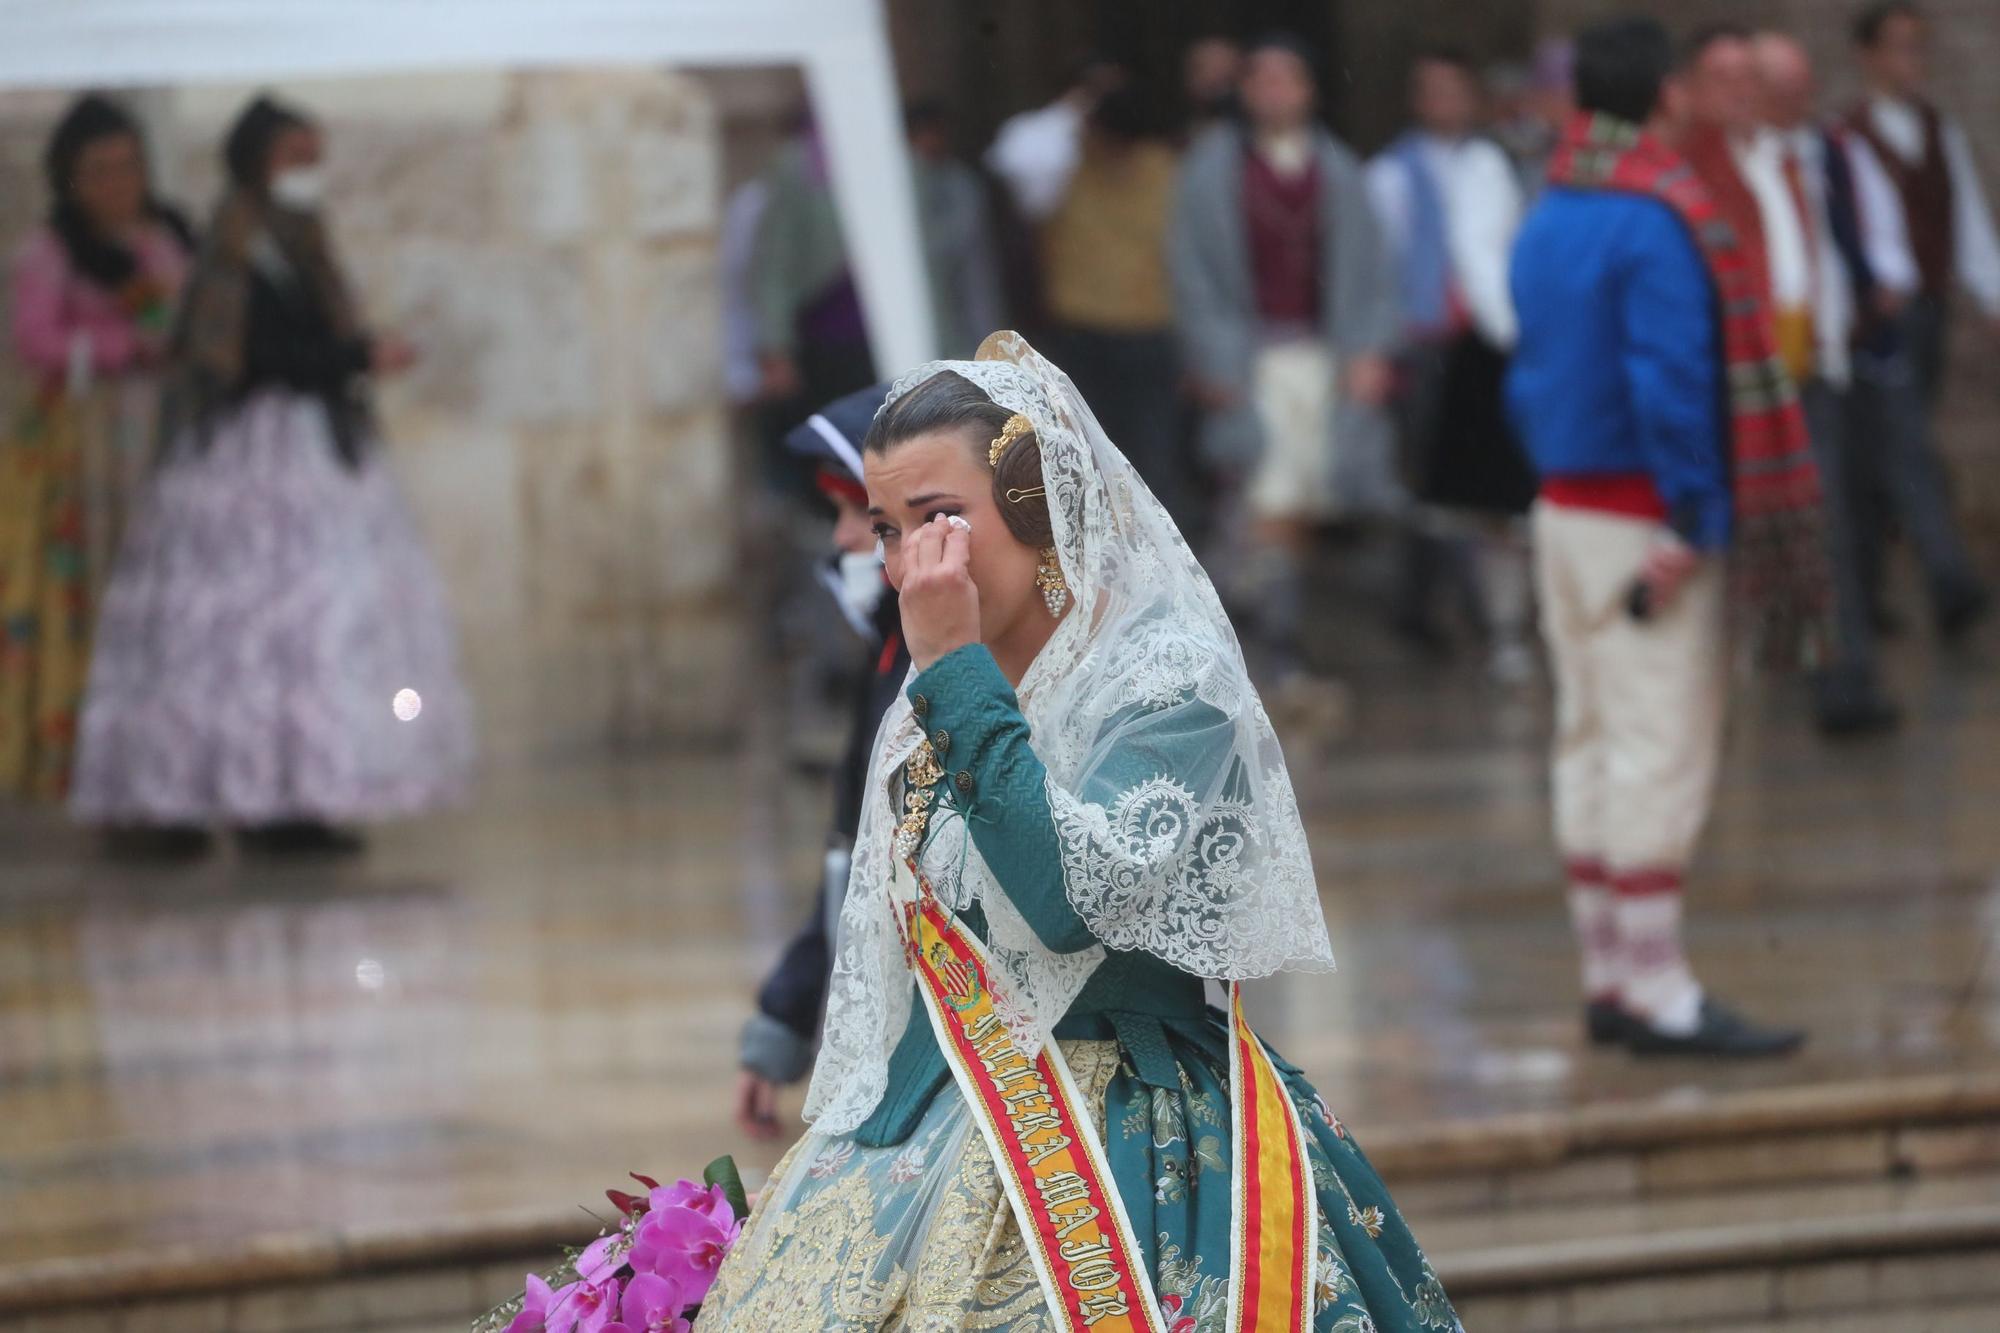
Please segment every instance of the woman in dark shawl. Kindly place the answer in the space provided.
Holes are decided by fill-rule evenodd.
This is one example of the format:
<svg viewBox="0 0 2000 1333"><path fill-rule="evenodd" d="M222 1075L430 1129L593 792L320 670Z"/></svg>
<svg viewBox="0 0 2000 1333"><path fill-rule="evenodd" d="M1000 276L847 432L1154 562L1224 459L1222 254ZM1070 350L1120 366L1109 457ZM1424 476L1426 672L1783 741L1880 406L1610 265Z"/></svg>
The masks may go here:
<svg viewBox="0 0 2000 1333"><path fill-rule="evenodd" d="M224 144L229 183L191 277L173 344L158 471L108 594L83 718L72 810L84 822L116 828L169 829L194 844L218 824L269 850L353 851L361 844L344 825L420 813L461 790L471 756L469 719L442 589L382 458L368 391L371 378L408 369L415 354L402 339L367 331L337 262L320 207L324 184L322 132L305 114L260 97L240 117Z"/></svg>

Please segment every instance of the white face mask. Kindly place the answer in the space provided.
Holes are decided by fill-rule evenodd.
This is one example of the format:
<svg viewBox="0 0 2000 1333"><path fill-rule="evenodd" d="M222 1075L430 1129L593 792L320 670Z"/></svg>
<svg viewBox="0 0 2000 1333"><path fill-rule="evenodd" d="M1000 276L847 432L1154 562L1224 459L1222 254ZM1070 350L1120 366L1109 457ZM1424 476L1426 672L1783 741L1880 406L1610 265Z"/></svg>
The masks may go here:
<svg viewBox="0 0 2000 1333"><path fill-rule="evenodd" d="M839 598L851 612L865 619L873 615L887 586L881 560L873 553L842 553L838 560Z"/></svg>
<svg viewBox="0 0 2000 1333"><path fill-rule="evenodd" d="M298 212L309 213L317 210L323 200L326 189L326 177L323 167L314 165L289 168L274 175L268 188L272 200L283 208Z"/></svg>

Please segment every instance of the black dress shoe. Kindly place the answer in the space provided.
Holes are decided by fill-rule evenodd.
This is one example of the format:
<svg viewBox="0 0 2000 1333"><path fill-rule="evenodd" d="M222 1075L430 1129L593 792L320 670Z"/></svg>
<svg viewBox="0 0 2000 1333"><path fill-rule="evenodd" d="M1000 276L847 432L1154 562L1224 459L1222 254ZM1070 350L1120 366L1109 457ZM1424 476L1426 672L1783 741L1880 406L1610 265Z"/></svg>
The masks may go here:
<svg viewBox="0 0 2000 1333"><path fill-rule="evenodd" d="M212 847L212 837L207 829L193 826L117 827L106 831L103 837L103 849L113 860L165 863L196 861L207 856Z"/></svg>
<svg viewBox="0 0 2000 1333"><path fill-rule="evenodd" d="M1902 719L1900 709L1886 699L1872 695L1824 703L1817 710L1817 726L1822 735L1832 738L1850 738L1887 733L1899 727Z"/></svg>
<svg viewBox="0 0 2000 1333"><path fill-rule="evenodd" d="M288 821L240 830L237 838L246 851L271 856L319 858L341 858L357 856L366 850L366 841L359 835L314 821Z"/></svg>
<svg viewBox="0 0 2000 1333"><path fill-rule="evenodd" d="M1587 1003L1585 1010L1585 1031L1591 1045L1617 1045L1626 1041L1632 1021L1615 1000L1593 1000Z"/></svg>
<svg viewBox="0 0 2000 1333"><path fill-rule="evenodd" d="M1991 607L1991 596L1984 587L1976 583L1955 584L1939 593L1936 616L1939 635L1948 643L1956 643L1962 640L1985 619Z"/></svg>
<svg viewBox="0 0 2000 1333"><path fill-rule="evenodd" d="M1627 1018L1626 1044L1635 1056L1686 1056L1732 1058L1779 1058L1796 1052L1807 1040L1804 1030L1763 1026L1753 1023L1718 1002L1704 998L1697 1027L1686 1035L1664 1033L1638 1018Z"/></svg>

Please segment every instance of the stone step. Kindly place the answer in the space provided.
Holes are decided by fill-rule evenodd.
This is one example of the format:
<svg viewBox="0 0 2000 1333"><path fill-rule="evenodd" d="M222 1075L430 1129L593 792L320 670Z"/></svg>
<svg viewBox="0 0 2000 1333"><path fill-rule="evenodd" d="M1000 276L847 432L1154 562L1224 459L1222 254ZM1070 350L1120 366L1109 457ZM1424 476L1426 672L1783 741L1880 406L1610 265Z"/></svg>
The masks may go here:
<svg viewBox="0 0 2000 1333"><path fill-rule="evenodd" d="M1585 1333L1722 1324L1816 1326L1825 1319L1873 1314L1882 1330L1913 1328L1936 1307L1985 1298L2000 1303L2000 1177L1985 1177L1933 1205L1920 1198L1826 1200L1804 1190L1796 1199L1773 1200L1756 1220L1740 1220L1723 1207L1709 1224L1677 1228L1650 1225L1621 1231L1605 1225L1602 1210L1580 1209L1569 1236L1467 1249L1446 1248L1430 1237L1432 1257L1469 1329ZM1987 1328L2000 1327L1989 1308Z"/></svg>
<svg viewBox="0 0 2000 1333"><path fill-rule="evenodd" d="M1710 1193L1841 1182L1910 1181L1963 1172L2000 1171L2000 1074L1984 1073L1777 1089L1705 1099L1625 1105L1596 1104L1563 1113L1432 1124L1363 1138L1363 1147L1392 1189L1404 1213L1421 1222L1473 1213L1507 1212L1552 1204L1616 1200L1655 1200Z"/></svg>
<svg viewBox="0 0 2000 1333"><path fill-rule="evenodd" d="M1967 1076L1799 1088L1683 1102L1587 1107L1559 1115L1436 1124L1373 1136L1365 1143L1475 1333L1515 1329L1570 1333L1686 1328L1747 1333L1754 1329L2000 1330L2000 1076ZM521 1274L586 1236L572 1209L514 1217L466 1217L450 1225L266 1237L253 1247L224 1252L172 1242L122 1260L31 1264L0 1268L0 1333L199 1329L204 1333L355 1333L359 1330L454 1328L520 1287Z"/></svg>
<svg viewBox="0 0 2000 1333"><path fill-rule="evenodd" d="M1971 1076L1764 1092L1688 1106L1600 1107L1482 1127L1460 1124L1415 1129L1369 1149L1452 1294L1469 1329L1579 1333L1663 1329L2000 1328L2000 1080Z"/></svg>

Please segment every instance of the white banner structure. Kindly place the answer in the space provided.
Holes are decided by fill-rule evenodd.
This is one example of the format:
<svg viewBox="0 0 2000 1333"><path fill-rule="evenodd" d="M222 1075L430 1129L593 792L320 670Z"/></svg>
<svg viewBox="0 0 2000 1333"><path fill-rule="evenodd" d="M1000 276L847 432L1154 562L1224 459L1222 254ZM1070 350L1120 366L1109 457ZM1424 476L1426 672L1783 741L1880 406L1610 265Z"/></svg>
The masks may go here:
<svg viewBox="0 0 2000 1333"><path fill-rule="evenodd" d="M896 87L879 0L0 0L0 86L68 87L258 81L447 69L565 65L801 65L830 162L832 181L879 371L888 376L937 355Z"/></svg>

